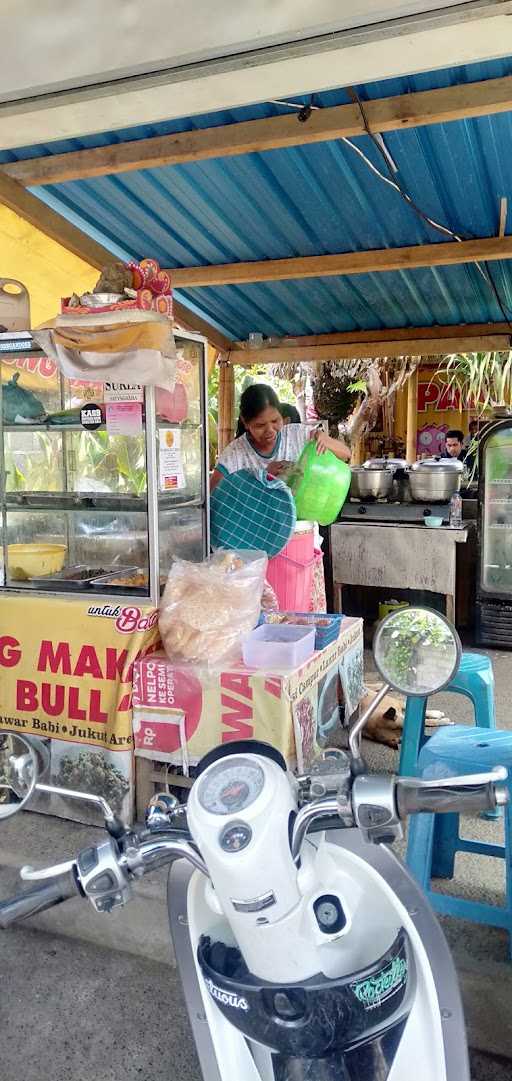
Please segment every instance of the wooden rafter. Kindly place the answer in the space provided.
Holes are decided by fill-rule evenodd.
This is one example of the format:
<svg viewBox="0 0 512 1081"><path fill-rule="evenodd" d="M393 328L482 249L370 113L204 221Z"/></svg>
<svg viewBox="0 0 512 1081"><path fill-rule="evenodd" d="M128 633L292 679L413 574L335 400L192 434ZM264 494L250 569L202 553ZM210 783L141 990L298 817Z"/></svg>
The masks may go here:
<svg viewBox="0 0 512 1081"><path fill-rule="evenodd" d="M351 104L316 110L304 124L293 114L180 133L31 159L3 165L4 172L26 186L64 182L129 171L237 155L356 136L364 134L365 130L358 105ZM371 129L376 132L385 132L494 114L512 110L512 75L502 78L419 92L366 102L365 110Z"/></svg>
<svg viewBox="0 0 512 1081"><path fill-rule="evenodd" d="M304 348L323 345L380 344L381 353L385 354L385 344L399 339L405 343L409 341L423 341L423 350L428 352L430 339L445 339L466 337L485 338L500 336L512 336L512 330L508 323L478 323L470 324L438 325L419 327L392 328L362 331L350 331L311 335L283 337L279 339L273 337L271 345L257 351L260 357L263 353L271 357L274 349ZM238 357L241 350L253 357L255 352L245 340L232 343L232 353Z"/></svg>
<svg viewBox="0 0 512 1081"><path fill-rule="evenodd" d="M322 277L329 276L354 275L389 271L408 270L422 267L451 265L481 261L504 260L512 258L512 236L500 238L493 237L457 242L440 242L431 244L324 255L178 268L170 268L174 285L179 288L190 288Z"/></svg>
<svg viewBox="0 0 512 1081"><path fill-rule="evenodd" d="M281 344L255 350L247 348L246 343L237 343L230 354L230 363L248 367L253 365L310 362L364 358L399 357L406 354L414 356L437 355L484 350L509 351L512 347L512 330L506 323L408 328L395 328L390 330L353 332L283 339Z"/></svg>
<svg viewBox="0 0 512 1081"><path fill-rule="evenodd" d="M16 181L0 173L0 203L8 207L22 218L91 266L100 270L116 258L109 251L54 211L39 199L27 191ZM211 344L223 351L229 351L232 344L222 333L180 303L174 302L174 317L183 328L206 336Z"/></svg>

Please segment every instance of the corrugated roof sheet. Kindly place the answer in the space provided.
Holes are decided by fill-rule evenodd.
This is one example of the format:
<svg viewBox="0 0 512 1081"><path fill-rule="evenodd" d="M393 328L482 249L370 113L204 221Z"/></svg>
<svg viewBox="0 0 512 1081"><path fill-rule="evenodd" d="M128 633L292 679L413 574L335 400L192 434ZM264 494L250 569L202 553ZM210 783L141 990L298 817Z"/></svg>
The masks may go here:
<svg viewBox="0 0 512 1081"><path fill-rule="evenodd" d="M152 256L169 267L354 251L443 241L443 236L431 228L344 143L337 141L134 172L32 189L45 201L119 256ZM491 288L475 266L466 266L237 286L214 287L179 291L179 299L192 305L234 338L246 338L250 330L275 335L503 320L503 314ZM461 233L481 237L497 234L500 196L508 195L512 220L512 112L495 116L388 133L384 141L399 169L400 180L426 213ZM283 112L283 107L265 104L237 110L0 154L0 160L11 160L261 117ZM441 71L359 87L363 100L512 74L512 58L503 61ZM508 263L492 263L492 272L503 304L512 317L512 269ZM353 141L379 169L383 164L371 140L366 135ZM338 90L318 95L317 104L325 106L347 102L347 92Z"/></svg>

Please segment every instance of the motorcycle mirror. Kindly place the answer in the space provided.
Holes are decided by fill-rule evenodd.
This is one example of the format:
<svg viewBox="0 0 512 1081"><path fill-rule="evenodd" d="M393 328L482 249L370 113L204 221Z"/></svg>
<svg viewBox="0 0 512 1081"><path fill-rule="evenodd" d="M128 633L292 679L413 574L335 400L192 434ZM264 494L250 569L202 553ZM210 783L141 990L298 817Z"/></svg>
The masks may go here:
<svg viewBox="0 0 512 1081"><path fill-rule="evenodd" d="M430 609L409 607L388 614L379 625L374 638L373 651L375 664L385 684L407 696L422 697L437 693L449 684L459 666L462 649L459 637L455 629L443 615Z"/></svg>
<svg viewBox="0 0 512 1081"><path fill-rule="evenodd" d="M33 795L38 777L44 770L45 749L43 744L39 747L40 741L10 732L0 733L0 819L5 819L12 816L24 807Z"/></svg>

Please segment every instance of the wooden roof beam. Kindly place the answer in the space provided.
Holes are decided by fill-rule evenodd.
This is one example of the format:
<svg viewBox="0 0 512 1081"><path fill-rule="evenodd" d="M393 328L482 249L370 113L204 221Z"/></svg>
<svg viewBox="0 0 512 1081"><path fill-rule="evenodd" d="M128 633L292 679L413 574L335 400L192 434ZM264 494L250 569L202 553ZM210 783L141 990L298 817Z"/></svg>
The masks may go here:
<svg viewBox="0 0 512 1081"><path fill-rule="evenodd" d="M348 359L369 358L433 355L447 355L453 353L467 353L481 350L498 351L509 351L512 346L512 332L481 335L463 333L464 328L458 328L461 333L457 336L442 336L451 328L439 327L439 337L425 338L397 338L393 340L344 343L309 346L299 346L279 347L254 350L238 349L232 350L229 357L230 363L246 367L258 364L276 364L305 362L312 363Z"/></svg>
<svg viewBox="0 0 512 1081"><path fill-rule="evenodd" d="M424 267L452 265L480 261L504 260L512 258L512 236L500 238L493 237L459 242L444 242L406 247L334 254L226 264L171 268L169 272L176 288L190 288L288 280L406 270Z"/></svg>
<svg viewBox="0 0 512 1081"><path fill-rule="evenodd" d="M354 345L363 344L368 347L380 343L381 353L385 351L386 343L401 340L405 346L409 341L423 341L424 350L428 350L430 339L489 338L499 336L507 336L512 339L512 327L505 322L495 323L457 324L404 327L337 332L323 334L296 336L291 335L280 338L272 338L272 343L259 349L258 356L266 355L272 364L274 349L300 349L328 345ZM247 341L235 341L232 346L232 354L238 358L241 351L246 352L248 357L254 357L255 351Z"/></svg>
<svg viewBox="0 0 512 1081"><path fill-rule="evenodd" d="M18 182L4 175L0 172L0 203L6 206L43 233L91 266L99 270L115 260L115 256L107 249L88 236L29 192ZM231 350L232 342L219 331L180 303L174 302L174 317L184 328L203 335L222 352Z"/></svg>
<svg viewBox="0 0 512 1081"><path fill-rule="evenodd" d="M366 133L360 111L356 104L316 109L304 124L299 121L296 113L126 142L24 160L2 165L3 172L26 186L53 184L142 169L200 161L357 136ZM495 114L512 110L512 75L500 78L364 102L365 110L371 130L380 133Z"/></svg>

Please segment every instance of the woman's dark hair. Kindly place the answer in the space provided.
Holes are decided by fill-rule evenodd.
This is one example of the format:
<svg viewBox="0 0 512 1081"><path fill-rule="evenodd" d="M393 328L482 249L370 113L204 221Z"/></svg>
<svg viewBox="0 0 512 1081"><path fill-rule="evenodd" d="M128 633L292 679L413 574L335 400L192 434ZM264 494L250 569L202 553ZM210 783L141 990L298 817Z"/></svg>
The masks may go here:
<svg viewBox="0 0 512 1081"><path fill-rule="evenodd" d="M252 384L245 389L242 394L240 400L240 412L236 434L236 439L245 433L245 428L244 420L249 422L253 420L263 411L270 406L281 412L281 408L279 400L274 390L269 386L265 384Z"/></svg>
<svg viewBox="0 0 512 1081"><path fill-rule="evenodd" d="M280 403L280 412L284 419L289 419L290 423L295 424L301 423L301 419L300 414L296 407L290 404L286 403Z"/></svg>

